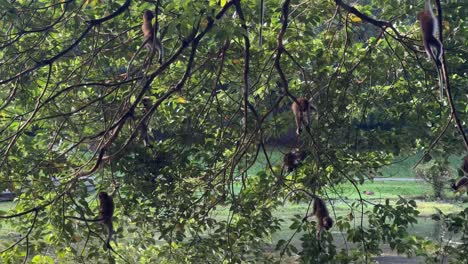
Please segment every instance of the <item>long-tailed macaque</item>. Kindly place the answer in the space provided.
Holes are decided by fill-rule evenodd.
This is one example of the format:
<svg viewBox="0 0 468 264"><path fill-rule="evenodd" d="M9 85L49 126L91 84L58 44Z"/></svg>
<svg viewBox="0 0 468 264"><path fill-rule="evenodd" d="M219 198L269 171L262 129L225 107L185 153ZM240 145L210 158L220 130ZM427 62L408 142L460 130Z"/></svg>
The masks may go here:
<svg viewBox="0 0 468 264"><path fill-rule="evenodd" d="M283 204L291 193L297 192L301 192L313 199L314 199L313 208L311 213L305 217L304 217L303 221L307 221L308 218L314 216L317 218L316 236L318 240L320 240L323 229L329 230L333 225L334 221L330 216L327 208L324 201L318 196L307 191L303 189L294 189L285 196Z"/></svg>
<svg viewBox="0 0 468 264"><path fill-rule="evenodd" d="M99 222L105 226L108 232L108 235L106 241L106 247L111 249L110 242L114 232L113 225L114 203L112 197L106 192L101 192L98 194L99 202L99 214L98 218L94 219L90 219L80 218L72 216L68 216L66 217L82 221L89 222Z"/></svg>
<svg viewBox="0 0 468 264"><path fill-rule="evenodd" d="M421 26L423 44L429 60L433 60L435 62L437 71L439 76L440 96L443 100L443 88L441 70L441 58L443 50L443 46L441 42L435 37L437 30L437 23L436 18L432 10L430 0L425 0L425 6L424 10L418 13L417 17L420 22L420 28Z"/></svg>
<svg viewBox="0 0 468 264"><path fill-rule="evenodd" d="M295 149L285 154L283 158L283 164L284 166L287 170L287 172L291 172L296 169L300 164L301 166L302 161L307 157L308 153L307 151L302 151L298 149Z"/></svg>
<svg viewBox="0 0 468 264"><path fill-rule="evenodd" d="M100 204L99 217L102 221L99 221L107 227L108 234L106 242L106 246L110 249L110 241L114 232L113 225L114 204L113 200L111 196L109 196L107 192L100 192L98 196L99 198Z"/></svg>
<svg viewBox="0 0 468 264"><path fill-rule="evenodd" d="M294 115L296 126L296 134L299 136L302 131L302 125L307 126L309 126L310 120L311 110L317 111L315 110L317 110L307 99L300 97L299 97L291 104L291 109Z"/></svg>
<svg viewBox="0 0 468 264"><path fill-rule="evenodd" d="M468 192L468 176L463 176L463 177L456 181L451 184L451 188L453 189L455 193L459 193L464 194L462 193Z"/></svg>
<svg viewBox="0 0 468 264"><path fill-rule="evenodd" d="M149 10L145 10L143 15L143 19L142 30L143 31L145 47L150 51L150 58L154 57L154 53L157 49L158 53L158 61L161 65L163 61L164 52L163 47L161 42L155 35L154 28L152 22L152 18L153 20L154 16L153 12Z"/></svg>
<svg viewBox="0 0 468 264"><path fill-rule="evenodd" d="M320 198L316 196L314 199L313 208L313 210L311 214L304 219L306 221L307 217L314 216L317 218L316 237L319 241L321 239L321 235L323 231L323 229L329 230L333 225L334 221L333 220L330 216L327 208L324 201Z"/></svg>
<svg viewBox="0 0 468 264"><path fill-rule="evenodd" d="M463 159L463 163L461 167L462 170L465 176L468 176L468 155L466 155Z"/></svg>

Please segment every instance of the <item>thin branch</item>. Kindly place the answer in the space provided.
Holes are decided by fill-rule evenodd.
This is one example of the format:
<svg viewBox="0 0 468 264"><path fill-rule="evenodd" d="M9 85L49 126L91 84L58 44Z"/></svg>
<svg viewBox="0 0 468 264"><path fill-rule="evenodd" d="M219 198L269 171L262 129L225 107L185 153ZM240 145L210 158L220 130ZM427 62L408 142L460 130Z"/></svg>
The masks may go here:
<svg viewBox="0 0 468 264"><path fill-rule="evenodd" d="M445 88L449 104L455 125L459 132L462 137L466 149L468 152L468 139L458 115L451 91L450 81L449 79L446 59L445 52L442 52L442 71L443 77L445 84ZM442 10L440 0L435 0L438 12L438 17L439 39L442 44L443 42L443 38L442 15Z"/></svg>

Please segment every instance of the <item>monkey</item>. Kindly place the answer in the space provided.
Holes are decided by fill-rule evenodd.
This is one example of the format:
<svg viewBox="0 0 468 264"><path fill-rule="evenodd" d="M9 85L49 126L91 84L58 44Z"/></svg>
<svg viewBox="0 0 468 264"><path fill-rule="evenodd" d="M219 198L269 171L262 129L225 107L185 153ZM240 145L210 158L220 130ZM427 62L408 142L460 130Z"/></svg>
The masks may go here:
<svg viewBox="0 0 468 264"><path fill-rule="evenodd" d="M304 220L305 222L309 216L315 216L317 219L316 236L317 240L320 240L323 229L329 230L333 225L334 221L333 220L330 216L327 208L324 201L319 197L315 196L314 200L312 213L305 217Z"/></svg>
<svg viewBox="0 0 468 264"><path fill-rule="evenodd" d="M24 134L30 137L34 137L36 136L38 131L41 129L37 124L33 124L30 131L25 131Z"/></svg>
<svg viewBox="0 0 468 264"><path fill-rule="evenodd" d="M124 76L126 81L133 73L131 70L132 63L136 56L140 52L142 48L146 47L149 51L150 54L148 59L146 59L144 65L147 65L152 62L153 57L156 50L158 51L158 60L159 64L163 64L164 50L161 42L155 35L155 30L152 24L152 20L154 16L153 12L149 10L145 10L143 14L143 22L141 27L143 34L144 39L143 44L139 47L137 51L130 60L127 68L127 72Z"/></svg>
<svg viewBox="0 0 468 264"><path fill-rule="evenodd" d="M420 22L420 25L422 33L422 39L425 50L428 56L428 60L433 60L436 65L436 67L439 77L440 98L443 99L443 88L441 70L441 59L443 51L443 45L435 36L438 27L437 24L436 18L432 10L430 0L425 0L425 6L424 10L418 13L417 17Z"/></svg>
<svg viewBox="0 0 468 264"><path fill-rule="evenodd" d="M110 241L112 238L114 232L113 225L114 203L111 195L106 192L101 192L98 194L99 202L99 213L98 218L94 219L90 219L80 218L72 216L66 216L66 217L82 221L89 222L99 222L105 226L107 230L108 234L106 241L106 247L111 250Z"/></svg>
<svg viewBox="0 0 468 264"><path fill-rule="evenodd" d="M463 159L463 163L461 167L461 169L463 172L464 176L468 176L468 155L466 155Z"/></svg>
<svg viewBox="0 0 468 264"><path fill-rule="evenodd" d="M307 126L309 127L311 110L317 111L316 107L310 102L306 99L301 97L299 97L292 103L291 108L295 119L296 127L296 133L298 137L302 131L302 125Z"/></svg>
<svg viewBox="0 0 468 264"><path fill-rule="evenodd" d="M306 222L308 218L314 216L317 218L316 235L317 240L321 240L321 236L323 229L328 230L333 226L334 222L332 218L330 217L329 212L326 206L324 201L319 197L303 189L294 189L286 195L283 205L289 195L294 192L301 192L305 194L314 200L312 210L312 212L302 219Z"/></svg>
<svg viewBox="0 0 468 264"><path fill-rule="evenodd" d="M302 151L297 148L285 154L283 158L283 164L284 166L287 170L287 172L291 172L296 169L300 164L301 166L302 161L307 157L308 153L307 151Z"/></svg>
<svg viewBox="0 0 468 264"><path fill-rule="evenodd" d="M108 233L106 244L107 248L111 249L110 242L110 241L113 235L114 230L113 227L113 221L114 207L114 203L112 197L106 192L100 192L98 196L99 198L100 203L99 212L99 218L102 220L99 222L106 226Z"/></svg>
<svg viewBox="0 0 468 264"><path fill-rule="evenodd" d="M153 12L149 10L145 10L143 15L143 19L142 30L144 37L144 46L149 50L151 55L150 54L151 60L154 53L157 49L158 53L158 63L162 65L164 53L163 47L161 42L155 35L154 28L152 22L152 18L153 20L154 16Z"/></svg>
<svg viewBox="0 0 468 264"><path fill-rule="evenodd" d="M468 192L468 176L464 176L457 180L455 183L455 181L451 184L451 188L453 189L455 193L459 193L464 194L462 193Z"/></svg>

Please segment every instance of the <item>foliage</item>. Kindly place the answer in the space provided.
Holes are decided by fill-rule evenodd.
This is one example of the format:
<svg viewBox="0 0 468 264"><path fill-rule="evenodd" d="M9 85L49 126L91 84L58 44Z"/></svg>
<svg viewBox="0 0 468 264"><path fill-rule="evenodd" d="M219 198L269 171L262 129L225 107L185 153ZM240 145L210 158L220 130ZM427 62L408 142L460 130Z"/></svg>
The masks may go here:
<svg viewBox="0 0 468 264"><path fill-rule="evenodd" d="M443 192L447 185L447 183L451 177L452 173L450 168L448 164L448 160L447 159L443 160L431 160L425 164L421 165L415 169L415 173L418 177L426 180L431 183L433 189L433 193L434 197L439 199L443 197Z"/></svg>
<svg viewBox="0 0 468 264"><path fill-rule="evenodd" d="M321 197L337 192L339 184L352 184L358 200L348 201L350 216L336 218L336 227L357 249L337 248L330 233L325 234L322 251L315 257L319 242L313 239L315 225L294 220L292 228L302 231L302 249L280 243L277 250L299 254L303 261L367 262L380 253L381 242L388 243L400 253L416 254L428 243L410 235L405 228L415 222L416 212L414 201L401 198L396 205L371 203L361 196L360 185L373 177L380 167L390 164L396 155L415 153L422 150L459 155L464 149L455 126L445 126L452 109L437 99L438 87L433 65L424 61L415 15L422 8L417 1L361 1L352 15L345 10L350 7L341 1L254 1L174 0L140 1L121 0L51 1L0 0L0 190L7 189L16 193L15 208L0 213L0 226L9 225L21 236L6 248L0 248L1 263L18 263L24 260L36 263L86 263L200 263L276 262L279 258L265 253L272 235L280 229L282 220L271 213L283 207L283 200L292 189L301 188ZM460 120L468 120L466 65L466 28L462 3L443 3L444 16L443 33L453 101ZM142 48L141 17L144 9L157 10L158 34L166 50L163 64L147 63L148 52ZM115 192L115 240L110 251L104 247L105 230L99 223L74 220L70 216L95 219L99 207L95 191ZM296 140L289 107L293 99L300 96L311 98L318 107L318 114L310 128ZM299 169L285 176L280 157L272 159L271 149L287 149L299 146L311 153ZM229 208L225 218L215 218L216 208ZM291 201L309 201L310 197L293 194ZM368 18L391 21L392 27L372 22ZM260 3L264 4L263 24L260 18ZM434 145L430 145L442 131L444 136ZM145 132L149 134L150 145L144 145ZM145 107L142 100L150 98L151 107ZM452 219L462 219L466 213L461 212ZM258 160L266 161L259 171L258 166ZM371 226L363 227L366 218Z"/></svg>
<svg viewBox="0 0 468 264"><path fill-rule="evenodd" d="M464 210L455 214L451 213L447 215L440 211L432 216L432 218L440 223L441 227L440 233L441 237L439 243L428 244L428 250L425 252L432 252L426 259L428 263L440 263L448 260L452 263L465 263L468 250L467 243L468 245L468 207ZM458 237L460 242L454 242L453 238Z"/></svg>

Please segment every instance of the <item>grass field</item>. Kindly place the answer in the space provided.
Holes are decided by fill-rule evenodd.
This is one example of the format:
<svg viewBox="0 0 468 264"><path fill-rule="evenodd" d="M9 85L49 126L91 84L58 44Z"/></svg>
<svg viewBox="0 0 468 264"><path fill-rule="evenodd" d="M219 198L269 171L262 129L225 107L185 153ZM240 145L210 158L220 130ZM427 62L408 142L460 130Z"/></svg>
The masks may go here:
<svg viewBox="0 0 468 264"><path fill-rule="evenodd" d="M415 176L412 171L412 167L418 162L422 155L421 152L413 155L404 157L396 157L393 163L380 169L382 176L380 177L401 178L414 178ZM284 154L290 150L284 149L276 149L268 152L270 162L274 165L277 164L281 164ZM256 164L249 169L249 174L254 174L259 171L267 167L267 162L262 152L261 152L258 157ZM455 170L460 167L462 156L451 156L449 159L450 166Z"/></svg>

